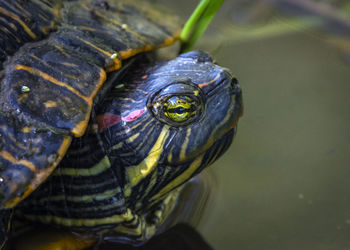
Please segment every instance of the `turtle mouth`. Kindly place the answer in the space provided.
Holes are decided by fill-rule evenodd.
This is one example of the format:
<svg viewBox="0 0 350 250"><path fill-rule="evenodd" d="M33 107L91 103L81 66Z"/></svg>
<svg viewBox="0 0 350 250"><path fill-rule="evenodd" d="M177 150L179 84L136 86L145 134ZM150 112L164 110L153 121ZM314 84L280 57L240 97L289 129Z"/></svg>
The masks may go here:
<svg viewBox="0 0 350 250"><path fill-rule="evenodd" d="M218 152L216 155L216 159L220 157L221 155L225 153L232 143L233 140L236 133L237 127L237 123L235 126L231 128L216 141L216 143L220 145Z"/></svg>
<svg viewBox="0 0 350 250"><path fill-rule="evenodd" d="M205 160L197 171L199 172L203 170L205 168L210 165L223 155L229 148L232 143L235 136L237 130L237 126L231 128L226 131L203 153L205 156Z"/></svg>

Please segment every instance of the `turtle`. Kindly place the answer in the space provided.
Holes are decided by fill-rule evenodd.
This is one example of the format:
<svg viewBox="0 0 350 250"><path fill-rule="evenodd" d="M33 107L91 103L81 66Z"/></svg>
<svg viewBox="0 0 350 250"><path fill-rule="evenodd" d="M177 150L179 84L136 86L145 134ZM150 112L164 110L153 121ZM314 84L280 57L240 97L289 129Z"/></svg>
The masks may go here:
<svg viewBox="0 0 350 250"><path fill-rule="evenodd" d="M0 240L4 243L11 219L11 214L14 209L13 217L68 228L76 232L88 232L97 237L109 238L130 244L141 244L154 235L172 210L185 183L213 162L228 149L235 134L238 120L242 113L242 94L237 80L228 69L218 66L209 54L201 51L186 52L168 61L159 61L156 54L151 51L174 43L179 37L181 27L179 19L165 10L143 1L119 0L77 0L69 1L47 0L0 0L0 38L1 80L0 103L0 210L2 230Z"/></svg>

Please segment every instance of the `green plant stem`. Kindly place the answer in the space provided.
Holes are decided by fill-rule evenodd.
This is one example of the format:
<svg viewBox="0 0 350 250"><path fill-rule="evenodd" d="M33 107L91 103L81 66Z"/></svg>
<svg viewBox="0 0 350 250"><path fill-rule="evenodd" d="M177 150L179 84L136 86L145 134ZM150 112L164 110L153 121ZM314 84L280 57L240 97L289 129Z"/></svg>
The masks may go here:
<svg viewBox="0 0 350 250"><path fill-rule="evenodd" d="M201 0L197 7L191 16L186 23L181 34L180 41L181 39L181 52L184 52L190 50L198 39L204 32L219 9L224 0Z"/></svg>

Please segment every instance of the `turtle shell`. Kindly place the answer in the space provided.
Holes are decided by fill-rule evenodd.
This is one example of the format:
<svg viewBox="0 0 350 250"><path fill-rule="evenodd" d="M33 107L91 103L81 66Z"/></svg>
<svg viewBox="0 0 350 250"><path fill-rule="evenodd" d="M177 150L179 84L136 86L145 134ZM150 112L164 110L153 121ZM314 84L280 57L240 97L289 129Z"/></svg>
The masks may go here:
<svg viewBox="0 0 350 250"><path fill-rule="evenodd" d="M106 90L110 86L103 86L108 76L122 67L121 61L131 57L136 54L172 44L179 37L180 27L178 19L164 11L158 11L144 1L116 0L103 1L99 0L71 1L43 0L18 0L14 1L0 0L0 45L0 78L1 82L0 101L0 201L1 207L9 208L14 206L39 186L52 172L65 154L71 142L72 137L81 137L85 132L93 106L96 102L96 96L102 89Z"/></svg>

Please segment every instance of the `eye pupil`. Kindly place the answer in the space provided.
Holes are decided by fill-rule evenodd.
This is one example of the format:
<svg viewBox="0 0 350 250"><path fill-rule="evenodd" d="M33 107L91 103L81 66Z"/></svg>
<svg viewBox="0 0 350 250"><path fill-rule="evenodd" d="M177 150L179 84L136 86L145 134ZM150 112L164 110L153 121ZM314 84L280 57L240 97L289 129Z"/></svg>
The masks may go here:
<svg viewBox="0 0 350 250"><path fill-rule="evenodd" d="M163 105L163 112L166 117L173 121L181 123L186 121L196 114L196 103L191 97L187 96L173 96L168 99L167 99Z"/></svg>
<svg viewBox="0 0 350 250"><path fill-rule="evenodd" d="M182 113L186 110L184 108L180 107L178 107L176 111L178 113Z"/></svg>

